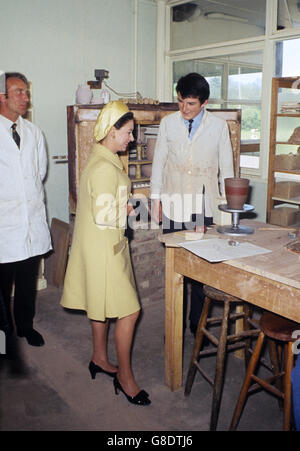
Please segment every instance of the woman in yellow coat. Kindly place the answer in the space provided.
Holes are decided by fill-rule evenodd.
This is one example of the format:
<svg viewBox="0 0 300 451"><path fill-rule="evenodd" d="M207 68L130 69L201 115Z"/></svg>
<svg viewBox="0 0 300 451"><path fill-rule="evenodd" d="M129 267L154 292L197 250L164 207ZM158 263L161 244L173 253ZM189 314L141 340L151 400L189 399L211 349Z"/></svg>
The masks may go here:
<svg viewBox="0 0 300 451"><path fill-rule="evenodd" d="M93 147L81 176L73 239L65 280L61 305L67 308L85 310L91 322L93 341L93 355L89 367L93 380L97 372L107 374L113 378L116 395L121 390L132 404L147 405L151 402L147 393L139 388L135 381L130 362L130 354L134 330L140 309L132 269L127 239L124 235L126 226L127 204L130 192L130 181L123 169L122 163L117 153L126 151L128 144L134 139L132 134L134 126L133 115L125 104L119 101L109 102L102 110L95 125L94 135L97 142ZM107 342L108 318L117 318L115 329L115 340L118 362L118 368L109 362L107 354Z"/></svg>

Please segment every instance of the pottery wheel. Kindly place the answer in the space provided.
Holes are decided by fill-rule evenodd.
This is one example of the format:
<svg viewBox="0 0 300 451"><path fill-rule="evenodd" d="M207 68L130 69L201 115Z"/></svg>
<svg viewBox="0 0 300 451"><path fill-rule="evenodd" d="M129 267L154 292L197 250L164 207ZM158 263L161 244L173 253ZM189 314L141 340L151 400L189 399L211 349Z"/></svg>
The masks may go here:
<svg viewBox="0 0 300 451"><path fill-rule="evenodd" d="M227 208L227 204L222 204L217 207L221 210L232 214L232 226L221 226L217 228L218 233L234 236L246 235L254 233L254 229L251 227L239 225L239 214L244 213L254 210L253 206L248 204L244 204L243 209L237 210Z"/></svg>

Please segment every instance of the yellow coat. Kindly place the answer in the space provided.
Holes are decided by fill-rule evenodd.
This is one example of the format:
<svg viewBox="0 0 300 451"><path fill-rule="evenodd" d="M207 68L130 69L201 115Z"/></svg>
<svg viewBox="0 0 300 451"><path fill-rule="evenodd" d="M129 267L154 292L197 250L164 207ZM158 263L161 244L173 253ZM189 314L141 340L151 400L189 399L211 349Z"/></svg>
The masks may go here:
<svg viewBox="0 0 300 451"><path fill-rule="evenodd" d="M126 206L130 191L130 180L124 172L122 164L118 156L100 144L94 144L80 179L80 186L72 245L65 280L61 305L65 308L85 310L89 318L93 320L105 321L106 318L116 317L121 318L139 310L140 306L138 301L131 263L127 238L124 237L126 222Z"/></svg>

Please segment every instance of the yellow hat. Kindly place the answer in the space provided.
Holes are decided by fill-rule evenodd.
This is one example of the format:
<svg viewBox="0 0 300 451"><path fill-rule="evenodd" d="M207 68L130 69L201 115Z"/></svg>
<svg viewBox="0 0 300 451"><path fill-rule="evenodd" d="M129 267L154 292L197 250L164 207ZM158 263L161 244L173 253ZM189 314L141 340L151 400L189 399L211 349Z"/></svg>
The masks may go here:
<svg viewBox="0 0 300 451"><path fill-rule="evenodd" d="M97 142L101 141L106 137L110 130L117 121L125 114L129 112L129 108L123 102L119 101L112 101L105 105L101 111L97 119L94 129L94 136Z"/></svg>

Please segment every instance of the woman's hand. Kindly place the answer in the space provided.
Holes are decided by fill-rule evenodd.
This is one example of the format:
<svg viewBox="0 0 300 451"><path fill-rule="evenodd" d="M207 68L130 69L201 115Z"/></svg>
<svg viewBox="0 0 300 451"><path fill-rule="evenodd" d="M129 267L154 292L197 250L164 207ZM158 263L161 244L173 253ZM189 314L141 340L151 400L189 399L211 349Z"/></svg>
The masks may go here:
<svg viewBox="0 0 300 451"><path fill-rule="evenodd" d="M127 216L131 216L134 215L134 209L133 205L129 202L127 204Z"/></svg>
<svg viewBox="0 0 300 451"><path fill-rule="evenodd" d="M194 230L195 230L196 233L206 233L206 226L204 225L202 226L196 226Z"/></svg>
<svg viewBox="0 0 300 451"><path fill-rule="evenodd" d="M151 203L151 216L154 221L158 224L161 223L162 219L162 210L161 203L159 199L153 199Z"/></svg>

